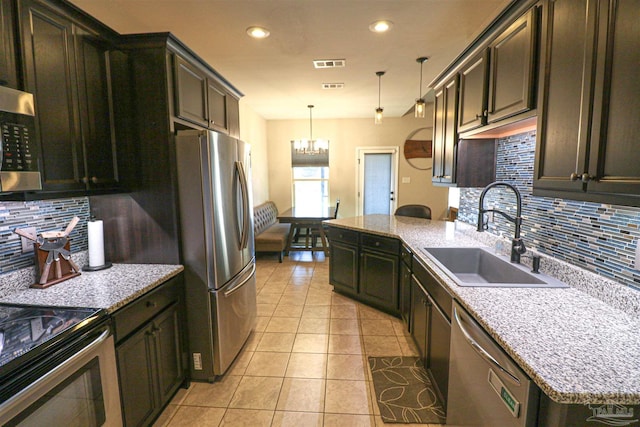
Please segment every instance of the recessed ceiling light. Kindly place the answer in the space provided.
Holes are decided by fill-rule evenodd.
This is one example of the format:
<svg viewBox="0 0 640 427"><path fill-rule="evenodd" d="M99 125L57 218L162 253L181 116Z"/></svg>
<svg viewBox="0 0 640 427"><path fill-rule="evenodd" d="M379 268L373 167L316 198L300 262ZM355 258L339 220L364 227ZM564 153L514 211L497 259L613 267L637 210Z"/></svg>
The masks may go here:
<svg viewBox="0 0 640 427"><path fill-rule="evenodd" d="M378 33L380 33L388 31L393 25L394 24L390 21L386 20L381 20L371 23L369 26L370 31Z"/></svg>
<svg viewBox="0 0 640 427"><path fill-rule="evenodd" d="M246 32L250 37L258 39L262 39L268 37L270 34L269 30L263 27L256 26L252 26L252 27L247 28Z"/></svg>

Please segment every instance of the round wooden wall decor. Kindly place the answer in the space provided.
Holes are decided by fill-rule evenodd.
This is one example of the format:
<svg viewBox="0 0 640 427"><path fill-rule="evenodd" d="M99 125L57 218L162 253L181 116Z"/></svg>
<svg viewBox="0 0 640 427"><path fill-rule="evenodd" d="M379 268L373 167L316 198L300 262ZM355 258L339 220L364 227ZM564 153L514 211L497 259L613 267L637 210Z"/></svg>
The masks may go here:
<svg viewBox="0 0 640 427"><path fill-rule="evenodd" d="M428 170L432 169L432 161L430 160L432 157L432 128L427 127L417 129L408 135L404 142L403 153L407 163L413 167L420 170Z"/></svg>

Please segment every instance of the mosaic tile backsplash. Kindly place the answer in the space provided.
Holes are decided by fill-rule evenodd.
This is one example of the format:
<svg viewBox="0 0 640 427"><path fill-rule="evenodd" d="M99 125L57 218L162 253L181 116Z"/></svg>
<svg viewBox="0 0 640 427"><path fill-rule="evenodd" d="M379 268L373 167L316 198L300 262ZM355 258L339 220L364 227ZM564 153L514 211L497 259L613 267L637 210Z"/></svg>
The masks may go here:
<svg viewBox="0 0 640 427"><path fill-rule="evenodd" d="M531 195L534 171L535 131L519 134L498 140L496 179L516 186L521 193L523 201L523 211L522 236L526 245L544 253L640 290L640 271L634 269L635 251L640 234L640 208L535 196ZM471 224L477 224L478 202L482 188L461 189L458 219ZM485 199L485 209L494 206L515 217L516 208L515 197L505 186L489 190ZM489 224L489 232L509 239L513 238L513 224L496 214L494 219Z"/></svg>
<svg viewBox="0 0 640 427"><path fill-rule="evenodd" d="M90 215L89 202L87 197L76 198L22 202L0 202L0 274L9 272L34 265L34 252L22 253L20 237L13 232L14 229L33 226L39 232L64 230L74 215L81 219L70 235L71 241L71 252L75 253L87 250L87 222Z"/></svg>

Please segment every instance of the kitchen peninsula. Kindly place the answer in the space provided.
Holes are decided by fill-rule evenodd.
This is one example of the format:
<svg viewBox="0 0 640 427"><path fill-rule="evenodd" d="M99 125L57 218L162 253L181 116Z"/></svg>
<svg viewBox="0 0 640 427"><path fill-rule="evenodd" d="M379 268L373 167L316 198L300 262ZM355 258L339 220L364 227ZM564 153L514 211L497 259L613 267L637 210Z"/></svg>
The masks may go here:
<svg viewBox="0 0 640 427"><path fill-rule="evenodd" d="M334 232L344 230L362 232L398 239L413 252L413 260L426 268L456 301L460 303L535 383L541 390L541 406L551 407L558 411L562 406L574 408L586 405L584 410L603 404L640 405L640 370L636 359L640 349L639 295L632 290L624 286L548 257L542 258L541 271L568 284L570 288L538 289L534 288L458 287L442 268L428 258L422 248L429 247L493 247L498 239L486 233L478 233L469 224L380 215L331 220L327 222Z"/></svg>

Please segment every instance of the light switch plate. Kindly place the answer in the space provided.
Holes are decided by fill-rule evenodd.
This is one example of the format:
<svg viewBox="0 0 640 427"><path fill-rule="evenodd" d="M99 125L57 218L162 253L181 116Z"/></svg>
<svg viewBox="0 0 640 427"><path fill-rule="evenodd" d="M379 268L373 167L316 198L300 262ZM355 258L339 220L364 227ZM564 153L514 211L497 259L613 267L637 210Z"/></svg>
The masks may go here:
<svg viewBox="0 0 640 427"><path fill-rule="evenodd" d="M405 184L405 183L407 184L411 182L411 178L409 177L402 177L402 183Z"/></svg>
<svg viewBox="0 0 640 427"><path fill-rule="evenodd" d="M22 253L25 253L32 252L34 247L34 242L26 238L21 236L21 241ZM32 235L35 236L37 235L36 227L24 227L23 230Z"/></svg>

